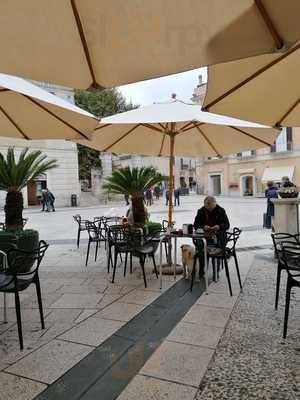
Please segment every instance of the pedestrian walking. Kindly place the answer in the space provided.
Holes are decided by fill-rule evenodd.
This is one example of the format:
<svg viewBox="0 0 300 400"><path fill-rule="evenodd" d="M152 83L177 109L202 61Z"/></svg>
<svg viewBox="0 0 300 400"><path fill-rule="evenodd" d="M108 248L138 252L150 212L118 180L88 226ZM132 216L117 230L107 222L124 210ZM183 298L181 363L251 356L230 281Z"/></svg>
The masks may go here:
<svg viewBox="0 0 300 400"><path fill-rule="evenodd" d="M55 197L51 191L50 192L48 188L46 188L47 202L47 210L45 211L50 211L51 208L53 213L54 211L55 213L55 209L54 205L55 201Z"/></svg>
<svg viewBox="0 0 300 400"><path fill-rule="evenodd" d="M48 197L48 196L46 192L46 189L42 189L41 196L41 198L42 210L40 211L44 212L46 208L47 211L48 209L47 201Z"/></svg>
<svg viewBox="0 0 300 400"><path fill-rule="evenodd" d="M273 181L268 181L267 184L267 188L265 192L265 196L267 199L267 211L264 217L264 224L263 224L265 228L270 228L274 229L274 205L271 199L276 198L278 198L278 190L277 186L275 186Z"/></svg>
<svg viewBox="0 0 300 400"><path fill-rule="evenodd" d="M124 196L127 207L130 203L129 202L129 194L125 194Z"/></svg>
<svg viewBox="0 0 300 400"><path fill-rule="evenodd" d="M166 206L168 206L169 202L169 190L166 190L165 194L166 202Z"/></svg>
<svg viewBox="0 0 300 400"><path fill-rule="evenodd" d="M174 205L180 206L180 189L178 188L174 190Z"/></svg>
<svg viewBox="0 0 300 400"><path fill-rule="evenodd" d="M153 202L153 198L152 191L151 189L147 189L145 194L146 202L146 206L151 206Z"/></svg>
<svg viewBox="0 0 300 400"><path fill-rule="evenodd" d="M159 200L160 194L160 188L158 185L156 187L155 185L154 192L156 200Z"/></svg>

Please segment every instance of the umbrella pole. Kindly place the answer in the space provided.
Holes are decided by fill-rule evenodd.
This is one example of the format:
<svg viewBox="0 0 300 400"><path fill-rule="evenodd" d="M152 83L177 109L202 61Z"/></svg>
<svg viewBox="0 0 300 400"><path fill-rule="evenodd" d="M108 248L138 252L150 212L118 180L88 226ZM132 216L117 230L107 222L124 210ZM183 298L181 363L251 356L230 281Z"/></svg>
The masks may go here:
<svg viewBox="0 0 300 400"><path fill-rule="evenodd" d="M170 228L172 225L173 202L173 176L174 156L174 149L175 135L171 133L170 138L170 148L169 167L169 191L168 206L169 204L168 213L168 224Z"/></svg>

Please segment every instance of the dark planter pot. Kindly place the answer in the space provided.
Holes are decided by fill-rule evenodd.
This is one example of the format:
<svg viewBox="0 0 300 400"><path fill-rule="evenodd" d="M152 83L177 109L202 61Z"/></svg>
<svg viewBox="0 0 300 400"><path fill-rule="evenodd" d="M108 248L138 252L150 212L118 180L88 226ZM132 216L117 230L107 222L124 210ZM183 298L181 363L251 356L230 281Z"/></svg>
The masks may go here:
<svg viewBox="0 0 300 400"><path fill-rule="evenodd" d="M17 247L22 250L29 251L29 252L34 250L38 248L39 240L39 235L38 231L37 231L31 230L33 231L24 231L20 234L17 234ZM27 262L23 264L23 268L19 271L24 273L30 271L30 270L34 263L34 261L28 260Z"/></svg>

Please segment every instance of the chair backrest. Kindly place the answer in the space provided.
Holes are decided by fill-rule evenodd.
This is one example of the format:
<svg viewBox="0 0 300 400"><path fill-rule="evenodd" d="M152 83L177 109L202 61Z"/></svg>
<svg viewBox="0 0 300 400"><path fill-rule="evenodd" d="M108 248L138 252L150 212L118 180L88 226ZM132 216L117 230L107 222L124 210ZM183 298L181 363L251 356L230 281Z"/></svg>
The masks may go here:
<svg viewBox="0 0 300 400"><path fill-rule="evenodd" d="M75 221L76 222L80 225L82 217L81 219L81 216L78 214L77 214L73 216L73 218Z"/></svg>
<svg viewBox="0 0 300 400"><path fill-rule="evenodd" d="M168 227L169 227L169 223L168 220L163 220L162 223L162 231L165 232L166 232ZM171 226L171 228L173 228L175 224L175 221L172 221Z"/></svg>
<svg viewBox="0 0 300 400"><path fill-rule="evenodd" d="M112 225L108 227L107 234L107 239L110 245L116 245L120 243L124 243L125 239L126 241L125 229L123 225Z"/></svg>
<svg viewBox="0 0 300 400"><path fill-rule="evenodd" d="M85 222L85 226L87 231L90 238L94 240L99 238L99 229L98 225L94 222L86 220Z"/></svg>
<svg viewBox="0 0 300 400"><path fill-rule="evenodd" d="M282 246L281 248L281 243L283 242L287 242L295 244L300 243L299 236L299 234L281 233L272 233L271 236L273 243L276 256L280 261Z"/></svg>
<svg viewBox="0 0 300 400"><path fill-rule="evenodd" d="M300 278L300 244L298 243L282 242L280 246L281 246L281 261L283 262L288 273L292 278Z"/></svg>
<svg viewBox="0 0 300 400"><path fill-rule="evenodd" d="M242 230L236 227L234 227L232 231L226 231L225 234L224 239L225 237L225 247L231 251L231 252L235 251L235 248L238 240L242 232ZM221 244L222 246L222 243Z"/></svg>
<svg viewBox="0 0 300 400"><path fill-rule="evenodd" d="M8 269L8 273L16 279L22 279L22 281L28 280L31 281L38 270L46 251L49 246L45 241L41 240L38 247L31 251L22 250L17 248L11 248L7 253ZM24 266L29 264L32 265L29 271L24 271Z"/></svg>

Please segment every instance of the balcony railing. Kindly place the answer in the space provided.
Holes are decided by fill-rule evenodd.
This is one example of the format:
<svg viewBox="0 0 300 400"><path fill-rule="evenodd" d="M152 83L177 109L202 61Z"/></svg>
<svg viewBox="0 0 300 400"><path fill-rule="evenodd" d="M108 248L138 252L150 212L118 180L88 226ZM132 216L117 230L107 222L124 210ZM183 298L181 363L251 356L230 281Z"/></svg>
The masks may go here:
<svg viewBox="0 0 300 400"><path fill-rule="evenodd" d="M274 144L270 146L270 151L271 153L280 152L288 152L293 151L293 142L286 142L288 143L278 144Z"/></svg>

